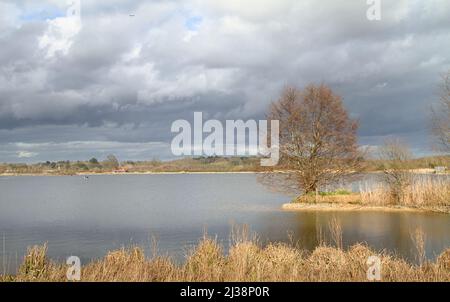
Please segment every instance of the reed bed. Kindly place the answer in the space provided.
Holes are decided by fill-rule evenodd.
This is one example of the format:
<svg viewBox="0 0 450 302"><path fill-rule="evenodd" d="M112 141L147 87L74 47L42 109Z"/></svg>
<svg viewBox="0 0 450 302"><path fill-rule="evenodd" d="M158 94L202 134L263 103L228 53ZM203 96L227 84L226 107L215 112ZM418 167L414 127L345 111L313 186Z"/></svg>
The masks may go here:
<svg viewBox="0 0 450 302"><path fill-rule="evenodd" d="M426 178L424 179L416 180L409 185L404 187L402 191L402 195L399 201L393 198L389 186L381 184L374 188L370 188L367 186L362 187L360 191L360 200L363 205L374 206L400 206L440 211L445 212L450 212L450 183L449 179L432 179Z"/></svg>
<svg viewBox="0 0 450 302"><path fill-rule="evenodd" d="M335 281L344 282L351 281L362 282L367 281L368 258L375 255L381 258L381 281L387 282L408 281L430 282L439 281L450 282L450 248L443 252L435 262L428 262L424 259L418 264L412 264L384 252L375 252L365 245L357 244L345 250L339 247L342 236L338 234L340 229L334 220L329 226L334 230L334 240L338 246L320 245L310 253L289 244L275 243L263 247L253 240L236 240L226 256L223 251L223 247L213 239L205 237L199 243L188 255L185 264L175 264L170 258L153 255L147 259L142 248L133 247L110 252L102 259L82 266L81 281L93 282L104 281L109 282L118 281L133 282L137 281L152 282L183 281L201 282L208 281L289 281ZM49 261L46 256L47 247L43 245L30 248L16 276L0 276L0 281L40 281L61 282L66 281L67 266ZM422 257L421 250L424 238L420 231L411 234L418 243L418 255Z"/></svg>

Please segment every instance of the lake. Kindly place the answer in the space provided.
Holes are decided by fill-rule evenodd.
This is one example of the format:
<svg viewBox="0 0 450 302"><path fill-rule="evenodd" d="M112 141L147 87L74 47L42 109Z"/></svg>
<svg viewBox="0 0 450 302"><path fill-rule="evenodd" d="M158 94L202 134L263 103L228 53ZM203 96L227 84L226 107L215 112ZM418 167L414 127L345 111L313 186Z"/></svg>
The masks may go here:
<svg viewBox="0 0 450 302"><path fill-rule="evenodd" d="M14 273L28 246L48 242L48 254L53 260L65 261L66 257L73 255L80 257L83 263L103 256L109 251L123 246L138 245L143 246L149 254L152 250L152 238L156 238L160 254L168 254L178 261L182 261L190 248L197 243L205 231L226 246L230 243L231 226L248 225L251 231L257 233L262 244L273 241L294 242L311 251L317 244L321 228L326 238L329 221L335 216L342 224L344 245L348 246L358 242L364 242L377 250L385 249L411 261L416 261L413 243L409 234L419 227L425 232L427 257L432 260L443 250L450 247L450 215L431 213L340 212L310 212L306 213L286 212L279 210L282 204L290 201L292 196L271 191L259 183L255 174L166 174L161 175L95 175L85 179L80 176L60 176L54 177L40 176L0 177L0 272Z"/></svg>

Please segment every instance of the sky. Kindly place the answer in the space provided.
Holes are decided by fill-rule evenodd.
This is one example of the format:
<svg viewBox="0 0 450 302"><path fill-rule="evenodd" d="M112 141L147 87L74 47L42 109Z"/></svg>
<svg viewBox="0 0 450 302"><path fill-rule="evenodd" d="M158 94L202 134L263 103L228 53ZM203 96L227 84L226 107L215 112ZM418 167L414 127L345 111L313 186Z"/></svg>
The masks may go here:
<svg viewBox="0 0 450 302"><path fill-rule="evenodd" d="M269 104L277 99L286 84L302 87L310 83L325 83L341 96L351 116L360 120L359 139L360 145L377 146L389 137L398 137L408 142L417 156L432 154L429 131L430 107L437 99L441 75L450 69L450 0L381 0L381 21L369 21L366 14L369 7L366 0L248 0L244 1L230 0L147 1L133 0L80 0L80 9L70 1L0 0L0 162L33 162L61 160L86 160L92 157L102 159L112 152L121 160L171 159L170 143L174 135L170 130L172 122L178 119L192 119L194 111L202 111L205 119L264 119Z"/></svg>

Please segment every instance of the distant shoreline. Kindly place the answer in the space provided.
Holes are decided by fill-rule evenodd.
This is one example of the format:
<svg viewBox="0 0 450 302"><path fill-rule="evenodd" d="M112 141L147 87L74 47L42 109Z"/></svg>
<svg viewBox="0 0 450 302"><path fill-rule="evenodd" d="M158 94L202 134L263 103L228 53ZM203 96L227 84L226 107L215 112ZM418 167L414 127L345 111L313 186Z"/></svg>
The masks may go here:
<svg viewBox="0 0 450 302"><path fill-rule="evenodd" d="M69 176L67 177L74 176L95 176L106 175L110 176L119 175L167 175L190 174L259 174L267 172L249 171L234 171L236 172L228 171L176 171L171 172L169 171L158 172L152 171L146 172L91 172L71 174L65 174L59 173L61 174L51 173L6 173L0 174L0 177L9 177L32 176ZM271 172L274 173L280 173L278 172Z"/></svg>
<svg viewBox="0 0 450 302"><path fill-rule="evenodd" d="M252 174L275 173L287 173L287 171L278 170L276 171L154 171L132 172L86 172L70 174L60 173L46 173L48 172L40 173L0 173L0 177L30 176L69 176L112 175L165 175L188 174ZM450 172L440 173L438 174L434 173L434 169L412 169L411 172L415 174L422 175L450 175ZM378 174L382 173L382 171L362 171L361 174Z"/></svg>

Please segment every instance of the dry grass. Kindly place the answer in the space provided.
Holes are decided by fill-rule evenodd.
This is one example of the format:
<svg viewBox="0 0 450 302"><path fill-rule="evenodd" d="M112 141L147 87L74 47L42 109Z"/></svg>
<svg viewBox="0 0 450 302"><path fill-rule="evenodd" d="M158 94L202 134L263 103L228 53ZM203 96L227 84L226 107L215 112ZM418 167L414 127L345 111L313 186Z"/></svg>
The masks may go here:
<svg viewBox="0 0 450 302"><path fill-rule="evenodd" d="M205 237L188 256L184 264L176 265L167 257L154 256L146 258L142 249L137 247L110 252L103 259L88 264L82 267L81 281L123 281L127 282L140 281L158 282L171 281L191 281L195 282L214 281L367 281L367 258L376 254L381 260L382 281L443 281L450 282L450 248L442 253L434 263L423 261L416 266L385 253L376 253L365 245L357 244L345 251L340 248L322 245L309 253L289 245L279 243L261 247L255 241L242 239L235 241L227 256L224 255L222 248L215 240ZM30 248L17 276L0 276L0 281L66 281L67 266L50 262L45 256L46 246ZM341 245L342 237L338 221L334 221L330 226L330 231L335 230L337 245ZM423 240L423 236L416 232L417 240Z"/></svg>
<svg viewBox="0 0 450 302"><path fill-rule="evenodd" d="M340 203L357 204L361 203L361 198L360 194L356 193L349 193L351 194L335 195L320 195L314 196L316 195L301 196L293 201L295 202L293 203L309 203L314 204L314 203L318 204L323 203Z"/></svg>
<svg viewBox="0 0 450 302"><path fill-rule="evenodd" d="M417 228L414 232L410 234L411 238L415 245L416 251L417 260L419 261L420 265L423 265L426 261L425 245L426 237L425 239L425 234L421 228Z"/></svg>
<svg viewBox="0 0 450 302"><path fill-rule="evenodd" d="M403 190L402 202L399 204L393 201L391 193L388 187L381 184L374 189L361 188L360 199L363 205L384 206L392 206L392 205L440 211L445 212L450 212L450 182L446 179L439 179L435 180L427 179L422 179L422 180L414 182Z"/></svg>
<svg viewBox="0 0 450 302"><path fill-rule="evenodd" d="M406 187L402 188L400 197L392 193L391 189L388 185L381 183L376 186L363 185L360 189L359 193L336 194L332 193L302 195L294 199L291 204L305 205L297 207L286 204L283 207L288 210L294 210L317 209L326 210L327 206L331 209L346 209L345 207L341 208L336 206L349 206L346 208L351 209L350 205L354 205L356 209L361 209L362 206L376 208L382 207L396 209L414 209L450 213L450 181L444 178L436 179L425 178L414 181ZM311 206L307 208L306 204Z"/></svg>

